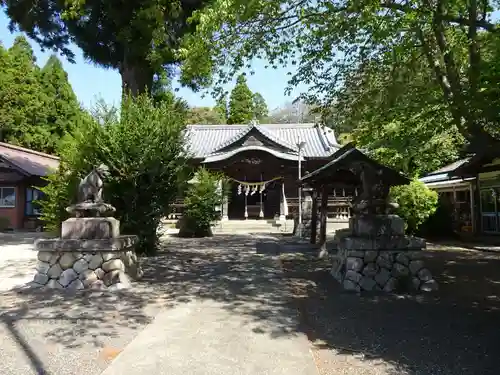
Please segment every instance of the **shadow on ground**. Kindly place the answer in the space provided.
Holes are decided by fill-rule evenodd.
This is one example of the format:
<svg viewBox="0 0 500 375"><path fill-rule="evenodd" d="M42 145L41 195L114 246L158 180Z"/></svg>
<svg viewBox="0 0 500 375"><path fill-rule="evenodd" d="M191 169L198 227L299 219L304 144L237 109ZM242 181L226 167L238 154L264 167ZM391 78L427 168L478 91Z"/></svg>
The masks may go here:
<svg viewBox="0 0 500 375"><path fill-rule="evenodd" d="M160 310L198 299L216 301L225 309L245 318L255 331L273 337L305 333L318 349L334 355L346 355L363 359L377 359L390 364L394 374L426 375L443 374L497 374L496 359L500 328L500 313L498 299L500 295L500 256L453 249L427 252L428 265L441 284L441 290L437 295L421 296L386 296L382 295L360 296L345 293L338 288L328 273L328 262L313 259L316 252L282 254L281 263L285 272L279 267L277 255L283 250L274 237L222 235L207 239L189 239L169 238L158 256L143 259L145 276L132 290L112 293L86 292L74 295L58 292L19 290L0 294L0 321L38 373L62 373L62 369L50 361L61 354L66 361L68 350L74 351L77 359L82 357L81 351L97 350L118 353ZM117 354L105 358L99 358L101 369ZM97 367L84 373L99 373Z"/></svg>
<svg viewBox="0 0 500 375"><path fill-rule="evenodd" d="M297 257L284 257L283 264L285 272L294 288L296 301L301 312L302 327L318 350L328 350L338 354L359 355L367 359L379 359L391 364L395 374L498 374L497 349L500 342L500 300L500 255L471 252L460 249L449 249L439 251L426 251L427 263L441 285L441 291L434 295L357 295L344 292L332 280L328 270L329 266L326 262L314 260L307 256Z"/></svg>
<svg viewBox="0 0 500 375"><path fill-rule="evenodd" d="M143 258L144 278L131 290L111 293L105 292L81 292L74 294L66 292L23 289L0 293L0 323L24 353L37 373L60 373L62 369L50 363L51 357L69 350L78 353L117 347L116 340L131 339L163 308L169 308L197 299L206 299L218 302L224 309L244 317L257 333L267 334L274 337L298 333L298 313L292 302L276 257L269 256L276 253L276 241L274 237L263 238L256 252L256 236L221 236L205 239L184 239L172 238L166 242L163 250L156 257ZM33 337L41 342L35 347ZM107 361L101 357L103 369ZM119 346L124 347L127 342L121 342ZM46 348L54 347L52 352Z"/></svg>

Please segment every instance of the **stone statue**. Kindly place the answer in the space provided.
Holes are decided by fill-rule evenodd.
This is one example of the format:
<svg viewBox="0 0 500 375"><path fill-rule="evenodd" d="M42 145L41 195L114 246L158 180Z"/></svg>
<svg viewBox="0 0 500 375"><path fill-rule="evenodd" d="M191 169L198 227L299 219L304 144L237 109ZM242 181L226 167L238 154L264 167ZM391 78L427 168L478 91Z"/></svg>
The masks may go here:
<svg viewBox="0 0 500 375"><path fill-rule="evenodd" d="M397 208L397 204L389 201L390 184L384 180L383 169L377 169L365 163L361 163L351 170L360 177L362 188L361 193L352 200L352 208L355 213L362 214L387 214Z"/></svg>
<svg viewBox="0 0 500 375"><path fill-rule="evenodd" d="M102 164L95 168L86 176L80 181L78 188L78 201L81 203L103 203L103 197L102 193L104 184L103 179L109 175L109 169L106 165Z"/></svg>

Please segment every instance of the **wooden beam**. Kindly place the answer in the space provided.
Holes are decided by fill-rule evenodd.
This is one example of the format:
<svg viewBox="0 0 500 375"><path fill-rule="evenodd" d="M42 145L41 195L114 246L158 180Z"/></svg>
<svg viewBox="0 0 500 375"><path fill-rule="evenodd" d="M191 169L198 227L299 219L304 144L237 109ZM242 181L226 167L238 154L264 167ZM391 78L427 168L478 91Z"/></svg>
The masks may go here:
<svg viewBox="0 0 500 375"><path fill-rule="evenodd" d="M326 230L327 224L328 202L328 190L326 185L322 187L321 196L321 202L320 225L320 241L319 239L320 246L320 250L319 257L321 258L327 255L326 244Z"/></svg>
<svg viewBox="0 0 500 375"><path fill-rule="evenodd" d="M311 227L311 234L310 241L311 245L316 243L317 232L318 210L318 193L317 189L314 189L312 193L312 206Z"/></svg>

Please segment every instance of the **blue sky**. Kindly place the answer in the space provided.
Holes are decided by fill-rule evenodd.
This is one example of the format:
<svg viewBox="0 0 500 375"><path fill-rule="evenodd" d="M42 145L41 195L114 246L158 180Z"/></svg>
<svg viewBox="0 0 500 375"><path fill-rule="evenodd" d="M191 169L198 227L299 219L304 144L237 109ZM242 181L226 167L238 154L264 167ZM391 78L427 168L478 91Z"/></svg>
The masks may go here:
<svg viewBox="0 0 500 375"><path fill-rule="evenodd" d="M72 46L76 56L76 64L71 64L65 58L61 58L65 69L68 74L69 80L80 102L89 109L100 97L110 104L118 104L120 99L121 85L121 80L117 71L104 69L84 60L78 46ZM277 69L265 69L265 62L257 61L252 65L255 75L247 75L248 85L253 92L260 92L267 102L269 109L273 109L293 99L307 88L304 86L295 88L291 96L285 96L284 92L289 77L285 68ZM200 94L184 88L180 88L178 95L184 98L191 106L211 106L215 103L209 94L204 97ZM2 10L0 14L0 40L4 47L10 47L14 39L19 34L11 34L7 27L9 20ZM30 41L38 61L39 66L45 63L52 52L48 51L42 52L35 42ZM227 89L231 89L231 84Z"/></svg>

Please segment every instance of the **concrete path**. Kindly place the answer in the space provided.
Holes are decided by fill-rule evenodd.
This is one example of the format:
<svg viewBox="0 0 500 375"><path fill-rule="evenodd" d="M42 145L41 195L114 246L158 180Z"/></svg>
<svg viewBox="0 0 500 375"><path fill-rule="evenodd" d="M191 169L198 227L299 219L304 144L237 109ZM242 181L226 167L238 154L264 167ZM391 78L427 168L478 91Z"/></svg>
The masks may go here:
<svg viewBox="0 0 500 375"><path fill-rule="evenodd" d="M265 254L257 254L254 235L253 239L248 237L237 246L229 242L223 247L214 240L206 240L190 250L206 246L210 256L210 266L203 255L198 259L195 253L187 253L191 261L185 261L178 258L180 248L188 246L185 240L176 239L169 246L172 252L171 263L181 279L188 273L183 290L183 296L189 298L189 302L178 303L172 308L161 312L123 351L101 375L152 375L212 375L318 375L306 336L298 331L298 311L290 304L288 292L274 253L275 244L262 238L260 248ZM172 285L174 294L176 287Z"/></svg>
<svg viewBox="0 0 500 375"><path fill-rule="evenodd" d="M133 340L101 375L141 375L145 374L166 375L213 375L317 375L316 370L306 337L285 335L274 337L261 331L253 324L249 324L244 317L227 311L221 303L194 301L162 313Z"/></svg>

